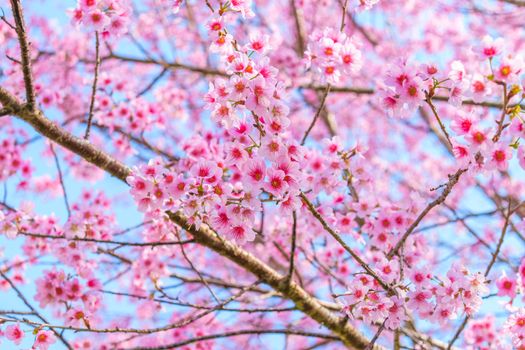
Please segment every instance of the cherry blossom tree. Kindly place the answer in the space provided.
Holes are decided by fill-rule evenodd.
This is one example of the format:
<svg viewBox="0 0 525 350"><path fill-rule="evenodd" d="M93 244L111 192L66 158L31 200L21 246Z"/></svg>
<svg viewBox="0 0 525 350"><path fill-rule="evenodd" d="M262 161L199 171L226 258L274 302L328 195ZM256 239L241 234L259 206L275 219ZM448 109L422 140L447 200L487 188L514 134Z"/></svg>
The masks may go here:
<svg viewBox="0 0 525 350"><path fill-rule="evenodd" d="M367 349L525 349L525 127L523 74L525 70L524 0L227 0L82 0L74 1L0 0L0 179L3 188L0 206L0 240L5 248L0 256L0 348L42 349ZM42 6L58 6L58 10L41 11Z"/></svg>

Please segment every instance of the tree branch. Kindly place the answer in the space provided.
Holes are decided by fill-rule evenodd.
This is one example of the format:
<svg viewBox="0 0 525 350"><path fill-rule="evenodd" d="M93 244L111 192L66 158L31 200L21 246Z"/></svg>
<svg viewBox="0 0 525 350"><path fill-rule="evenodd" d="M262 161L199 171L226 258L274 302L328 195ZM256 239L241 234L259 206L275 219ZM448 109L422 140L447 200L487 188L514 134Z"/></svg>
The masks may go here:
<svg viewBox="0 0 525 350"><path fill-rule="evenodd" d="M329 329L343 341L346 346L361 349L365 348L369 342L362 334L346 322L342 323L341 318L327 309L294 282L287 284L281 275L260 260L230 241L226 241L204 225L199 230L188 223L188 219L180 213L168 213L170 219L191 234L197 242L209 248L257 276L261 281L267 284L294 302L298 309ZM17 116L32 126L37 132L73 152L92 164L106 171L124 182L131 173L129 168L109 155L98 149L88 142L69 133L45 117L41 111L32 111L19 103L18 99L4 89L0 87L0 101L5 107L12 108ZM382 347L375 347L375 349L382 349Z"/></svg>
<svg viewBox="0 0 525 350"><path fill-rule="evenodd" d="M454 175L449 175L449 181L446 183L445 188L440 196L426 206L413 223L409 227L397 243L395 247L388 253L387 257L390 259L399 251L404 244L406 240L412 233L427 214L435 207L443 203L447 197L450 193L452 189L458 182L462 174L468 170L459 168Z"/></svg>
<svg viewBox="0 0 525 350"><path fill-rule="evenodd" d="M27 106L29 110L34 111L35 107L35 92L34 88L29 47L30 43L28 42L22 8L20 0L11 0L11 6L15 22L16 28L21 54L22 67L26 96Z"/></svg>
<svg viewBox="0 0 525 350"><path fill-rule="evenodd" d="M94 75L91 94L90 104L88 117L86 129L84 137L85 141L89 139L91 125L94 112L94 108L97 88L99 71L100 63L101 63L100 56L100 43L98 30L95 34L95 62Z"/></svg>
<svg viewBox="0 0 525 350"><path fill-rule="evenodd" d="M162 346L155 347L143 347L127 348L127 350L166 350L178 348L187 345L203 341L215 339L231 337L252 334L281 334L301 336L335 340L339 340L338 338L327 334L287 329L273 329L269 330L259 329L255 329L251 330L240 330L216 334L212 334L193 338L183 341Z"/></svg>

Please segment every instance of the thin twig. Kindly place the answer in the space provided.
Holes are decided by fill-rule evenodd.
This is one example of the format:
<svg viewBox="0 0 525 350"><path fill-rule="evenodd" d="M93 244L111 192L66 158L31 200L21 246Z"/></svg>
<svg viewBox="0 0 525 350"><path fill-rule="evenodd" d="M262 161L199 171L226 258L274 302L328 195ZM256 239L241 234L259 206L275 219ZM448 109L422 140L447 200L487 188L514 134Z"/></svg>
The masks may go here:
<svg viewBox="0 0 525 350"><path fill-rule="evenodd" d="M192 262L187 255L184 248L184 244L180 246L182 254L184 258L188 263L192 269L198 276L210 293L216 302L219 304L221 303L220 300L211 288L209 284L207 282L203 277L199 270L194 266ZM177 229L176 233L179 240L180 241L181 239L179 231Z"/></svg>
<svg viewBox="0 0 525 350"><path fill-rule="evenodd" d="M100 56L100 47L99 34L97 30L95 33L95 64L94 77L92 87L90 104L86 130L85 132L84 139L87 140L89 139L91 125L94 112L94 108L97 88L98 80L99 69L101 61Z"/></svg>
<svg viewBox="0 0 525 350"><path fill-rule="evenodd" d="M388 318L385 318L385 319L374 336L371 340L370 342L364 350L372 350L373 348L375 343L384 329L385 327L386 322Z"/></svg>
<svg viewBox="0 0 525 350"><path fill-rule="evenodd" d="M290 260L289 271L287 277L288 284L291 280L292 280L294 271L294 262L296 246L296 236L297 222L297 218L296 211L293 211L292 214L293 219L292 230L291 251L290 256Z"/></svg>
<svg viewBox="0 0 525 350"><path fill-rule="evenodd" d="M0 275L10 286L25 305L30 309L33 314L46 324L48 324L48 321L32 306L19 289L0 269ZM62 335L62 334L56 331L53 326L48 326L51 330L61 341L69 350L73 350L72 347ZM26 320L25 323L29 323Z"/></svg>
<svg viewBox="0 0 525 350"><path fill-rule="evenodd" d="M304 145L309 134L313 128L321 112L324 107L326 100L331 88L331 84L328 84L322 97L321 103L311 123L305 133L302 139L301 144L302 145Z"/></svg>
<svg viewBox="0 0 525 350"><path fill-rule="evenodd" d="M399 250L404 244L406 240L412 233L427 214L435 207L443 203L453 188L458 182L462 174L468 170L459 168L454 175L449 175L449 180L445 186L445 188L440 196L426 206L413 223L409 227L405 232L396 245L387 255L390 260Z"/></svg>
<svg viewBox="0 0 525 350"><path fill-rule="evenodd" d="M109 244L113 244L123 246L151 247L159 246L182 245L196 242L194 240L176 241L167 241L145 242L129 242L123 241L103 240L88 238L73 237L71 238L64 236L57 236L26 232L18 232L18 234L26 236L38 238L66 240L84 242L100 243Z"/></svg>
<svg viewBox="0 0 525 350"><path fill-rule="evenodd" d="M496 249L492 255L491 261L489 263L485 271L484 276L487 278L492 268L495 263L498 256L505 237L512 213L518 208L522 205L520 204L513 210L511 210L511 201L509 201L507 209L507 214L505 215L505 219L501 234L497 244ZM463 320L460 326L455 333L448 345L447 350L450 350L455 342L457 340L464 329L470 318L470 316L466 316Z"/></svg>
<svg viewBox="0 0 525 350"><path fill-rule="evenodd" d="M301 193L300 196L314 217L320 222L324 229L334 237L339 243L352 257L368 274L372 277L386 290L395 294L395 291L386 283L362 260L360 256L353 251L342 239L328 224L322 217L322 216L316 209L313 205L303 193Z"/></svg>
<svg viewBox="0 0 525 350"><path fill-rule="evenodd" d="M183 347L186 345L203 341L213 339L231 337L249 334L286 334L300 336L320 338L334 340L340 340L340 339L329 334L317 333L297 330L285 329L276 329L270 330L255 329L251 330L239 330L218 334L214 334L192 338L187 340L162 346L152 347L139 347L128 349L126 350L168 350Z"/></svg>
<svg viewBox="0 0 525 350"><path fill-rule="evenodd" d="M507 87L506 84L503 84L503 102L501 114L500 119L497 121L498 127L496 134L493 136L492 140L495 144L499 139L501 134L504 128L504 122L507 111L508 99L507 91Z"/></svg>
<svg viewBox="0 0 525 350"><path fill-rule="evenodd" d="M0 15L0 20L1 20L13 30L16 32L16 27L13 25L6 19L4 10L2 9L4 8L0 8L2 15Z"/></svg>
<svg viewBox="0 0 525 350"><path fill-rule="evenodd" d="M354 87L331 87L331 93L351 93L361 95L372 95L376 93L376 89L365 87ZM491 108L500 109L503 107L502 103L489 101L476 102L472 100L466 100L462 101L462 105L468 105ZM315 85L309 84L300 86L300 88L319 91L323 91L326 89L326 85ZM449 96L435 95L431 97L433 101L446 102L449 100ZM517 104L512 104L507 107L514 107L518 105L525 111L525 105Z"/></svg>
<svg viewBox="0 0 525 350"><path fill-rule="evenodd" d="M145 88L138 93L136 97L139 97L145 94L154 87L155 84L168 72L168 68L164 67L162 70Z"/></svg>
<svg viewBox="0 0 525 350"><path fill-rule="evenodd" d="M60 183L62 188L63 196L66 209L68 214L68 218L72 217L71 216L71 210L69 205L68 196L67 194L62 172L59 160L54 148L53 143L50 143L50 148L52 153L54 157L55 162L59 178Z"/></svg>
<svg viewBox="0 0 525 350"><path fill-rule="evenodd" d="M342 5L342 15L340 28L340 32L344 32L343 31L345 27L345 22L348 0L345 0L343 4Z"/></svg>
<svg viewBox="0 0 525 350"><path fill-rule="evenodd" d="M197 309L209 310L216 308L209 306L194 304L187 302L168 300L161 299L157 298L153 298L149 295L145 296L120 292L111 291L105 290L100 290L100 292L107 294L127 297L135 299L144 300L149 300L168 305L173 305ZM288 312L295 311L298 309L295 307L277 308L268 307L270 308L231 308L223 307L219 311L245 313L274 312L278 313L283 312ZM1 310L0 314L2 314Z"/></svg>
<svg viewBox="0 0 525 350"><path fill-rule="evenodd" d="M292 9L292 14L293 14L297 37L297 54L299 58L303 57L305 50L305 38L306 34L305 33L303 20L302 15L302 11L298 8L295 0L290 0L290 4Z"/></svg>
<svg viewBox="0 0 525 350"><path fill-rule="evenodd" d="M436 119L450 146L451 147L453 147L453 145L449 135L437 112L437 111L432 101L432 97L427 93L425 91L426 96L425 100L430 107Z"/></svg>
<svg viewBox="0 0 525 350"><path fill-rule="evenodd" d="M89 328L58 325L51 325L37 314L44 324L28 320L24 320L24 323L31 325L35 325L39 327L46 327L52 330L56 329L69 330L78 332L105 333L124 333L147 334L151 334L184 327L218 310L220 310L226 305L242 296L242 295L253 287L260 283L260 281L256 281L255 283L243 289L237 293L214 307L194 315L188 318L184 318L178 322L172 323L162 327L150 328L119 328L121 327L99 329L95 328ZM0 270L0 276L6 278L4 274ZM0 320L11 321L2 318ZM36 311L31 307L31 311ZM30 304L25 304L29 306L30 308ZM58 333L54 331L56 335ZM73 348L69 347L67 348L71 349ZM15 290L19 292L16 288Z"/></svg>

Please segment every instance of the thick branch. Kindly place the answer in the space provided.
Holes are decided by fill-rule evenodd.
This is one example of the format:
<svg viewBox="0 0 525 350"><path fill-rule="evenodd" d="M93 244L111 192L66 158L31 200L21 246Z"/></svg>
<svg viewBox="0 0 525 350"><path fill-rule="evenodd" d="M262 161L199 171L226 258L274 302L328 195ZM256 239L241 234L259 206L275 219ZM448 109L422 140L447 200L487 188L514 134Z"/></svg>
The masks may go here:
<svg viewBox="0 0 525 350"><path fill-rule="evenodd" d="M22 6L20 0L11 0L11 6L16 26L16 30L19 42L21 53L21 58L23 75L26 94L27 105L29 110L35 110L35 95L31 65L29 45L26 33L25 23L23 15Z"/></svg>
<svg viewBox="0 0 525 350"><path fill-rule="evenodd" d="M188 223L188 219L180 213L169 213L170 219L189 232L197 242L213 250L254 274L263 282L269 285L294 302L298 309L329 329L335 334L349 347L359 349L365 348L369 342L362 334L346 322L341 322L341 318L327 309L295 283L286 283L285 278L263 262L233 243L223 239L210 229L204 226L197 230ZM69 133L45 117L41 111L31 111L20 103L15 97L4 89L0 88L0 101L8 108L15 110L14 114L32 126L39 133L80 156L84 159L123 181L131 173L129 168L109 155L99 150L88 142ZM377 346L373 349L383 349Z"/></svg>

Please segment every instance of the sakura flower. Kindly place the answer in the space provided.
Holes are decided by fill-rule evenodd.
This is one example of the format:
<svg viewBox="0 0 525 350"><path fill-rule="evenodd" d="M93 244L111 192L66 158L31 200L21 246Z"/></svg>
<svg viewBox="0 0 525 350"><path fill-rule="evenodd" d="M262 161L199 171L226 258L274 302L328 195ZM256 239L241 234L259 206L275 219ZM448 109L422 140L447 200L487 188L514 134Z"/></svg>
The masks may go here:
<svg viewBox="0 0 525 350"><path fill-rule="evenodd" d="M198 178L208 180L213 179L217 180L220 176L222 172L215 162L205 160L201 160L194 165L190 170L190 173L194 176Z"/></svg>
<svg viewBox="0 0 525 350"><path fill-rule="evenodd" d="M466 72L463 63L460 61L456 60L451 63L451 70L448 76L450 80L451 80L455 83L459 83L463 81L465 77Z"/></svg>
<svg viewBox="0 0 525 350"><path fill-rule="evenodd" d="M457 160L461 166L467 165L470 161L471 154L468 146L455 142L453 142L452 151L454 156Z"/></svg>
<svg viewBox="0 0 525 350"><path fill-rule="evenodd" d="M207 27L210 32L214 32L217 33L223 30L224 28L222 17L218 18L214 18L210 20L207 24Z"/></svg>
<svg viewBox="0 0 525 350"><path fill-rule="evenodd" d="M249 36L249 44L247 44L246 48L253 51L257 52L263 55L267 53L271 48L270 41L270 37L267 35L261 35L257 33L251 33Z"/></svg>
<svg viewBox="0 0 525 350"><path fill-rule="evenodd" d="M464 135L468 134L474 124L474 119L472 115L470 114L462 114L464 113L457 115L452 121L450 125L451 129L457 133L459 135Z"/></svg>
<svg viewBox="0 0 525 350"><path fill-rule="evenodd" d="M510 134L515 137L525 137L525 125L523 121L519 118L515 118L511 120L511 124L509 128L508 129Z"/></svg>
<svg viewBox="0 0 525 350"><path fill-rule="evenodd" d="M80 0L79 3L80 8L83 10L88 11L93 10L97 8L97 2L99 2L99 0Z"/></svg>
<svg viewBox="0 0 525 350"><path fill-rule="evenodd" d="M495 68L494 74L496 79L503 82L508 84L517 83L520 75L523 69L524 62L521 56L509 57L511 56L505 56L501 61L499 67Z"/></svg>
<svg viewBox="0 0 525 350"><path fill-rule="evenodd" d="M489 164L495 167L499 170L501 171L505 171L508 167L508 162L511 157L512 157L512 153L508 147L498 147L493 150L492 149L491 158Z"/></svg>
<svg viewBox="0 0 525 350"><path fill-rule="evenodd" d="M492 93L492 89L491 87L483 76L477 73L475 73L470 81L469 97L470 96L474 102L480 103L484 101L486 97Z"/></svg>
<svg viewBox="0 0 525 350"><path fill-rule="evenodd" d="M249 87L252 93L248 95L246 102L246 107L250 109L259 115L264 116L267 112L267 110L270 105L270 100L273 93L273 90L267 85L266 80L261 76L259 76L249 82Z"/></svg>
<svg viewBox="0 0 525 350"><path fill-rule="evenodd" d="M285 173L281 170L277 170L272 168L267 171L268 179L264 185L264 189L268 192L274 196L278 198L282 198L285 193L288 189L288 185L285 180Z"/></svg>
<svg viewBox="0 0 525 350"><path fill-rule="evenodd" d="M238 164L242 164L246 162L248 158L248 152L245 150L243 145L239 143L234 143L230 145L229 145L227 150L226 159L226 163L229 165Z"/></svg>
<svg viewBox="0 0 525 350"><path fill-rule="evenodd" d="M506 322L504 326L506 330L510 335L512 337L512 341L514 346L519 347L525 345L525 308L521 308L516 312L511 315Z"/></svg>
<svg viewBox="0 0 525 350"><path fill-rule="evenodd" d="M481 45L473 49L474 53L476 53L477 57L482 60L487 59L491 59L498 55L500 55L503 49L504 43L503 38L497 38L495 39L488 35L483 37Z"/></svg>
<svg viewBox="0 0 525 350"><path fill-rule="evenodd" d="M90 25L95 31L101 31L107 26L110 24L110 20L106 15L105 13L97 9L95 9L86 14L86 23Z"/></svg>
<svg viewBox="0 0 525 350"><path fill-rule="evenodd" d="M283 156L283 155L287 151L282 142L278 137L272 137L268 136L263 139L261 149L259 150L259 154L261 157L265 157L271 160L276 160Z"/></svg>
<svg viewBox="0 0 525 350"><path fill-rule="evenodd" d="M235 117L234 110L230 103L226 101L215 104L214 108L212 112L212 119L216 122L226 127L230 127L234 125L236 120Z"/></svg>
<svg viewBox="0 0 525 350"><path fill-rule="evenodd" d="M487 146L489 141L488 130L482 130L478 128L471 128L469 133L465 137L467 141L469 141L470 144L473 148L475 150L485 149Z"/></svg>
<svg viewBox="0 0 525 350"><path fill-rule="evenodd" d="M71 326L74 327L81 327L79 328L89 327L89 318L84 310L83 310L79 308L72 308L66 312L66 323Z"/></svg>
<svg viewBox="0 0 525 350"><path fill-rule="evenodd" d="M40 330L36 335L34 345L33 343L33 347L34 349L43 350L48 350L50 346L56 342L56 339L54 335L51 331L45 330Z"/></svg>
<svg viewBox="0 0 525 350"><path fill-rule="evenodd" d="M13 325L8 325L5 330L5 337L9 340L15 343L15 345L19 345L22 341L24 337L24 332L20 327L19 323L17 323Z"/></svg>
<svg viewBox="0 0 525 350"><path fill-rule="evenodd" d="M244 183L247 188L255 190L261 188L265 178L266 174L266 167L263 159L256 158L252 159L245 163L245 167L244 172L245 176L243 176Z"/></svg>
<svg viewBox="0 0 525 350"><path fill-rule="evenodd" d="M358 72L363 66L361 50L360 52L357 47L347 42L341 49L339 53L341 60L343 73L348 74L354 74Z"/></svg>
<svg viewBox="0 0 525 350"><path fill-rule="evenodd" d="M227 235L229 237L234 240L239 244L242 244L246 242L250 242L254 240L256 235L256 233L250 228L244 225L240 224L234 224L230 229Z"/></svg>
<svg viewBox="0 0 525 350"><path fill-rule="evenodd" d="M292 194L288 193L280 202L279 204L279 208L283 215L290 214L294 211L297 210L302 207L302 202L299 196Z"/></svg>
<svg viewBox="0 0 525 350"><path fill-rule="evenodd" d="M229 54L233 53L233 36L230 34L224 34L220 33L213 41L210 46L210 52L217 53L225 54Z"/></svg>
<svg viewBox="0 0 525 350"><path fill-rule="evenodd" d="M393 296L391 300L392 300L392 305L388 309L389 314L385 322L385 327L389 329L397 329L404 321L409 319L403 307L404 303L404 299L397 296Z"/></svg>
<svg viewBox="0 0 525 350"><path fill-rule="evenodd" d="M517 284L515 279L508 277L504 272L496 282L496 285L498 289L498 296L507 296L513 299L516 295Z"/></svg>
<svg viewBox="0 0 525 350"><path fill-rule="evenodd" d="M231 7L230 7L232 10L240 12L242 14L243 18L250 18L254 16L254 14L252 10L251 9L252 4L252 0L231 0L230 3L231 3Z"/></svg>
<svg viewBox="0 0 525 350"><path fill-rule="evenodd" d="M432 306L430 302L432 295L429 291L422 290L420 291L417 290L410 292L408 296L409 300L407 304L407 307L414 311L418 311L423 314L428 312L432 310Z"/></svg>
<svg viewBox="0 0 525 350"><path fill-rule="evenodd" d="M450 319L455 319L457 318L457 314L455 308L453 308L453 305L440 303L436 308L433 313L433 319L439 322L439 324L444 325L448 323Z"/></svg>

